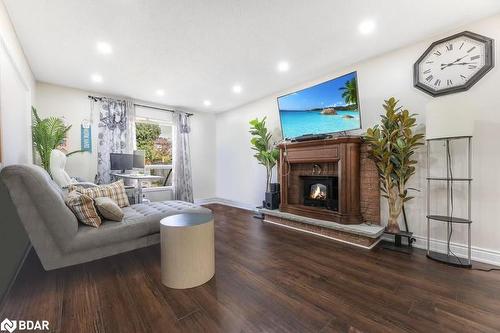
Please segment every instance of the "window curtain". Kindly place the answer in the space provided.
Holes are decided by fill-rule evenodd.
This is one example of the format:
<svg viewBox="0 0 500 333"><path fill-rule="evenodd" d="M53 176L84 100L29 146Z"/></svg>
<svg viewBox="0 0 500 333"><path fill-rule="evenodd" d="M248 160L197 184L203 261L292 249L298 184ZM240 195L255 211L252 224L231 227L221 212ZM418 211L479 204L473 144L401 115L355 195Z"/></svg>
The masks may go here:
<svg viewBox="0 0 500 333"><path fill-rule="evenodd" d="M107 98L102 98L99 102L99 111L97 164L98 162L96 181L97 184L106 184L111 182L110 169L110 153L132 153L135 147L135 112L133 100L118 100Z"/></svg>
<svg viewBox="0 0 500 333"><path fill-rule="evenodd" d="M189 124L189 119L187 114L182 112L174 112L173 117L174 131L175 131L173 143L174 144L173 155L173 170L174 176L173 178L174 194L175 199L188 202L193 202L192 173L189 140L190 127Z"/></svg>

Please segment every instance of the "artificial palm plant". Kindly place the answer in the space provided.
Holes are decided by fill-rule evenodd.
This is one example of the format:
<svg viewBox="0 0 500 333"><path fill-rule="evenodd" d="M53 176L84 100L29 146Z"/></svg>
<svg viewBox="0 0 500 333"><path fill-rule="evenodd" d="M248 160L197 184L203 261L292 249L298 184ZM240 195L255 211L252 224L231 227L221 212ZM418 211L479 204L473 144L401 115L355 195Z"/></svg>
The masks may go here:
<svg viewBox="0 0 500 333"><path fill-rule="evenodd" d="M379 173L381 188L383 195L388 201L389 214L387 230L391 232L399 232L398 218L401 213L404 203L414 198L408 195L408 189L406 185L410 178L415 173L417 161L412 158L419 145L423 145L423 134L415 134L412 129L416 126L416 121L415 114L410 114L409 111L397 105L399 101L392 97L384 103L385 115L380 116L382 119L381 124L368 129L365 138L371 148L370 153L375 162Z"/></svg>
<svg viewBox="0 0 500 333"><path fill-rule="evenodd" d="M252 149L257 152L254 155L260 164L266 167L267 176L266 179L266 191L271 192L270 186L272 177L272 171L276 164L279 157L279 150L276 148L271 140L272 136L269 132L266 126L266 116L262 120L254 119L249 122L251 126L249 131L253 136L251 140Z"/></svg>
<svg viewBox="0 0 500 333"><path fill-rule="evenodd" d="M36 109L32 107L33 118L32 131L32 138L35 150L36 150L40 157L43 168L50 174L50 157L52 150L57 148L62 143L65 138L67 133L72 126L66 126L62 120L56 117L50 117L42 119L38 116Z"/></svg>

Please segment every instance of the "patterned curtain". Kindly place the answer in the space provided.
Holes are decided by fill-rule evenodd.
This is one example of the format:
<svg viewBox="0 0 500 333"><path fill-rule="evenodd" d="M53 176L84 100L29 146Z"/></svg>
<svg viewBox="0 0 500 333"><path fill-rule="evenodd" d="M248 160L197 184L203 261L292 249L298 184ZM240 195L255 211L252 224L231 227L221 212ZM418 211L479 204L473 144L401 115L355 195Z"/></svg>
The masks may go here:
<svg viewBox="0 0 500 333"><path fill-rule="evenodd" d="M175 112L173 116L174 130L175 131L173 143L174 143L173 162L173 170L174 176L173 178L174 194L175 199L188 202L193 202L192 174L191 167L191 162L189 140L189 135L190 131L189 120L187 114L180 112Z"/></svg>
<svg viewBox="0 0 500 333"><path fill-rule="evenodd" d="M110 153L133 153L135 142L135 109L132 101L118 100L103 98L100 102L98 132L98 145L97 164L98 162L96 181L97 184L106 184L111 182L110 171Z"/></svg>

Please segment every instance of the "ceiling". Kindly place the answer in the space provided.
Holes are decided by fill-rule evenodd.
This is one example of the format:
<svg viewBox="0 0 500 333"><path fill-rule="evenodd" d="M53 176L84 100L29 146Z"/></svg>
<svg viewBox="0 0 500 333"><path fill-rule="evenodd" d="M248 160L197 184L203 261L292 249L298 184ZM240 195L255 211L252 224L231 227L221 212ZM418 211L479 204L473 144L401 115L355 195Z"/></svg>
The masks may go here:
<svg viewBox="0 0 500 333"><path fill-rule="evenodd" d="M191 110L218 112L227 110L315 78L335 69L415 42L500 11L500 0L472 0L468 1L446 0L349 0L113 0L3 0L6 6L36 79L41 81L109 94L121 95ZM373 34L362 35L357 28L364 19L377 22ZM104 55L95 50L98 41L108 42L113 48L112 54ZM277 63L284 60L290 63L289 72L277 72ZM102 82L96 83L91 80L92 73L102 74ZM232 88L236 84L243 86L240 94L233 93ZM213 104L208 107L203 104L203 100L210 100ZM165 91L163 97L157 94L158 89Z"/></svg>

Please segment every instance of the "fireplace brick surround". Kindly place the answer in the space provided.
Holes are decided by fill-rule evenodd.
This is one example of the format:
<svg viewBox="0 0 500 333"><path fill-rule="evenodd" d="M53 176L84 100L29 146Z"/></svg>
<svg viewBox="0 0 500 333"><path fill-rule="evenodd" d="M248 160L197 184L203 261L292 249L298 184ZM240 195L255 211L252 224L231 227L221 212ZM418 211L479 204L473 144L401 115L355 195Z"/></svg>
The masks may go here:
<svg viewBox="0 0 500 333"><path fill-rule="evenodd" d="M369 146L358 136L346 136L322 140L301 142L287 142L279 145L280 153L279 173L281 202L279 210L261 209L265 222L337 240L370 249L378 242L384 229L380 224L380 197L379 178L375 163L369 157ZM333 199L339 199L334 205L327 201L322 205L309 202L306 197L310 186L316 184L312 180L317 179L318 184L329 185L338 193ZM333 183L321 180L333 179Z"/></svg>
<svg viewBox="0 0 500 333"><path fill-rule="evenodd" d="M360 204L361 214L365 223L380 225L380 199L381 197L378 171L374 161L369 156L369 147L367 143L362 143L360 149Z"/></svg>

